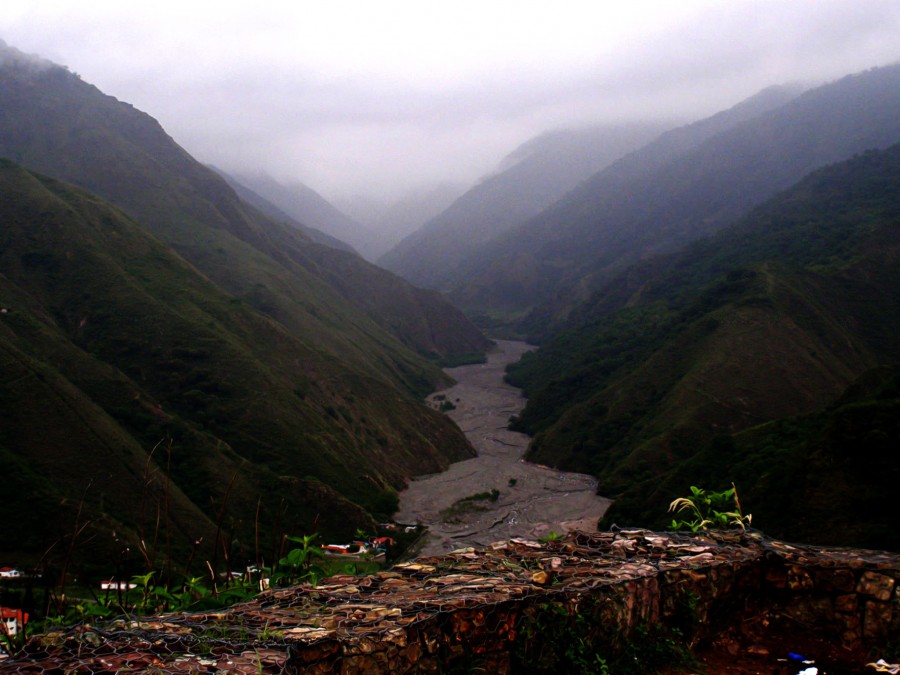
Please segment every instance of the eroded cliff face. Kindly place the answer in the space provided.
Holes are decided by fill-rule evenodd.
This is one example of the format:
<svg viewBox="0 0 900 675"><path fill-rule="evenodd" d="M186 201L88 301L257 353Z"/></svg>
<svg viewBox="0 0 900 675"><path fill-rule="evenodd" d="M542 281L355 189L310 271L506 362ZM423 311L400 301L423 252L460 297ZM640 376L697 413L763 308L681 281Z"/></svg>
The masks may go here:
<svg viewBox="0 0 900 675"><path fill-rule="evenodd" d="M81 627L31 640L17 657L0 665L0 669L66 669L81 666L102 670L154 667L162 672L190 671L366 673L439 672L456 667L483 668L490 672L582 672L592 666L620 663L649 672L671 672L681 659L699 658L719 669L723 660L744 664L775 663L787 648L829 667L861 670L865 662L900 637L900 554L791 545L751 532L723 532L697 537L637 530L612 533L578 533L546 543L523 540L504 541L482 550L464 549L438 557L422 558L367 577L335 576L315 588L304 586L267 591L254 601L214 613L166 615L136 623L121 620L104 629Z"/></svg>

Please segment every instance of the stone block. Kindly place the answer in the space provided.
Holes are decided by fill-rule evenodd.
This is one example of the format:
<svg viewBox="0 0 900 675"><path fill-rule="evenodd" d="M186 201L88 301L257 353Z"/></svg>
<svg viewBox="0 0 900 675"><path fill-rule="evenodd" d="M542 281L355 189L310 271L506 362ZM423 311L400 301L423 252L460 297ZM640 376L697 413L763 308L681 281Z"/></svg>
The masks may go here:
<svg viewBox="0 0 900 675"><path fill-rule="evenodd" d="M863 595L885 602L890 599L895 586L895 581L893 577L887 575L869 571L865 571L862 575L857 586L857 592Z"/></svg>
<svg viewBox="0 0 900 675"><path fill-rule="evenodd" d="M867 640L876 640L886 638L890 630L892 615L892 608L889 603L867 600L865 606L865 614L863 628L863 637Z"/></svg>
<svg viewBox="0 0 900 675"><path fill-rule="evenodd" d="M788 574L786 569L781 567L769 567L765 573L765 580L767 584L777 589L783 589L787 587Z"/></svg>
<svg viewBox="0 0 900 675"><path fill-rule="evenodd" d="M846 646L856 645L860 642L862 635L862 622L858 613L850 614L837 614L836 621L839 628L843 644Z"/></svg>
<svg viewBox="0 0 900 675"><path fill-rule="evenodd" d="M826 597L813 597L805 595L799 598L796 598L785 608L784 613L802 624L809 625L828 625L832 624L834 617L833 605L830 599Z"/></svg>
<svg viewBox="0 0 900 675"><path fill-rule="evenodd" d="M797 566L791 566L788 570L786 584L788 589L794 592L807 591L811 591L814 587L814 583L810 574L804 568Z"/></svg>
<svg viewBox="0 0 900 675"><path fill-rule="evenodd" d="M859 596L854 593L847 593L836 597L834 603L834 608L836 612L843 613L857 613L859 606Z"/></svg>
<svg viewBox="0 0 900 675"><path fill-rule="evenodd" d="M855 590L857 582L856 575L851 570L839 570L830 569L816 571L814 577L817 591L825 593L850 593Z"/></svg>

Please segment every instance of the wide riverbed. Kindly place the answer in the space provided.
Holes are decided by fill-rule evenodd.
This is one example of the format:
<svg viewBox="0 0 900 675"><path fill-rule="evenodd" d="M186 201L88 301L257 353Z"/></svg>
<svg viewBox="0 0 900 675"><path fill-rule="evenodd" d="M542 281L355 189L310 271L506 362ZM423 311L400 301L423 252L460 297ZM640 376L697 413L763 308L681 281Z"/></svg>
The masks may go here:
<svg viewBox="0 0 900 675"><path fill-rule="evenodd" d="M573 529L595 530L597 520L606 510L611 501L595 494L596 480L588 475L564 472L525 462L522 458L529 442L529 436L506 429L509 418L521 411L526 403L519 390L503 382L506 365L517 360L531 348L523 342L498 341L498 350L489 355L487 364L463 366L445 370L458 384L431 396L430 401L436 406L446 399L457 407L447 413L459 426L478 452L478 457L453 464L446 472L414 479L400 495L400 509L396 515L397 522L421 522L429 527L429 533L418 554L432 555L467 546L484 546L496 541L519 537L538 538L553 532L561 534ZM486 499L464 502L464 498L498 489L500 496L494 501Z"/></svg>

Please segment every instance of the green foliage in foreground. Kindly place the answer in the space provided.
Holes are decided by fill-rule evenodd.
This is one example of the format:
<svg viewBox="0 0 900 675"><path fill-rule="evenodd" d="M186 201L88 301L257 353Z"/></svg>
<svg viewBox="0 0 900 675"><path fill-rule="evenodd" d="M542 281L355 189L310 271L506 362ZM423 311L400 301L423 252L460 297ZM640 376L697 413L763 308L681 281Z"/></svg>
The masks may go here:
<svg viewBox="0 0 900 675"><path fill-rule="evenodd" d="M737 528L743 529L750 524L752 518L751 514L743 515L736 488L732 483L732 488L719 492L713 492L691 485L691 496L675 499L669 506L669 512L687 512L689 518L685 520L673 520L671 524L672 530L689 530L693 533L703 530Z"/></svg>
<svg viewBox="0 0 900 675"><path fill-rule="evenodd" d="M298 536L284 536L284 543L287 548L277 562L269 566L249 567L242 573L213 574L210 566L210 575L203 577L177 576L167 578L164 570L153 570L132 577L128 583L121 582L121 588L103 591L98 594L91 590L90 597L78 597L86 594L79 592L66 594L63 588L50 593L48 614L42 618L33 617L23 632L13 637L0 633L0 644L13 654L23 646L28 637L59 626L92 625L122 616L139 622L141 618L162 613L213 610L250 600L266 589L308 583L314 586L323 578L336 574L369 574L380 568L380 564L363 560L350 562L326 557L317 544L318 534Z"/></svg>

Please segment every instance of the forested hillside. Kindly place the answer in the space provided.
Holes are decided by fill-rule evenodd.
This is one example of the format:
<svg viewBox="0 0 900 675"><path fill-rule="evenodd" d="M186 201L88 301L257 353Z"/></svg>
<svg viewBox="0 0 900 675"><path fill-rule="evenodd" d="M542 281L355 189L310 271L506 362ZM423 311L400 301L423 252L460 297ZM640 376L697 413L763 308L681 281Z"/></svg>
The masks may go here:
<svg viewBox="0 0 900 675"><path fill-rule="evenodd" d="M26 494L38 494L36 509L21 508L3 522L4 542L36 554L73 529L75 515L132 543L166 501L176 546L182 551L200 536L208 538L225 514L230 535L250 545L257 505L266 537L275 527L349 534L372 521L366 512L389 513L391 493L411 474L438 471L452 460L470 455L471 449L456 427L383 379L370 377L310 346L239 299L225 293L125 215L89 193L3 162L0 168L0 289L4 311L0 318L0 340L4 356L2 387L4 418L0 438L7 478ZM106 532L94 534L92 546L109 552L114 543Z"/></svg>
<svg viewBox="0 0 900 675"><path fill-rule="evenodd" d="M516 426L536 435L528 458L563 468L591 471L600 477L599 492L610 497L626 492L643 505L635 486L656 483L661 475L676 471L718 436L727 436L773 420L816 413L835 401L847 387L869 370L899 362L900 313L900 146L896 145L821 170L759 208L735 226L668 257L653 258L620 274L577 311L559 334L510 370L509 379L525 388L530 400ZM719 462L720 474L709 477L729 483L728 465ZM654 489L655 502L663 497Z"/></svg>
<svg viewBox="0 0 900 675"><path fill-rule="evenodd" d="M491 344L462 314L434 292L417 289L347 251L314 242L298 228L272 220L241 200L223 179L182 150L151 117L102 93L65 69L0 44L0 156L6 156L0 171L0 330L5 375L0 380L4 422L0 429L0 451L9 489L35 496L36 507L17 506L2 524L3 555L34 557L49 549L65 554L61 540L89 525L78 547L85 556L115 555L144 537L163 537L183 558L198 540L208 553L228 540L248 550L255 538L314 532L346 537L392 511L398 490L411 475L437 471L473 452L458 428L422 404L421 396L447 381L439 363L481 353Z"/></svg>
<svg viewBox="0 0 900 675"><path fill-rule="evenodd" d="M167 135L153 118L103 93L57 65L23 56L6 47L8 57L0 71L0 99L4 113L0 120L0 154L22 165L85 188L114 203L172 247L219 286L280 322L293 333L374 376L385 377L421 394L443 377L437 368L404 347L404 343L420 353L452 357L462 343L461 354L484 350L490 343L451 305L444 303L443 311L453 331L432 331L424 343L407 334L393 332L385 325L382 304L396 302L363 285L365 280L379 275L388 286L396 283L392 276L350 253L343 253L346 283L355 285L353 298L344 297L322 277L322 255L331 260L336 256L332 248L313 242L294 227L272 221L242 201L219 175L192 158ZM412 323L427 321L419 303L429 306L436 302L433 294L410 288L406 295L415 301L404 308Z"/></svg>

